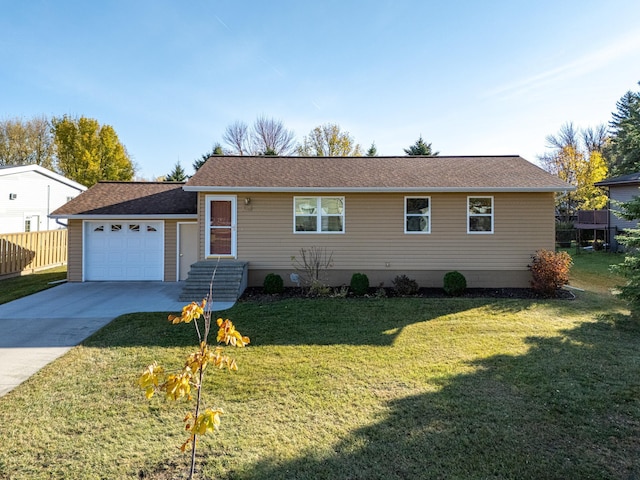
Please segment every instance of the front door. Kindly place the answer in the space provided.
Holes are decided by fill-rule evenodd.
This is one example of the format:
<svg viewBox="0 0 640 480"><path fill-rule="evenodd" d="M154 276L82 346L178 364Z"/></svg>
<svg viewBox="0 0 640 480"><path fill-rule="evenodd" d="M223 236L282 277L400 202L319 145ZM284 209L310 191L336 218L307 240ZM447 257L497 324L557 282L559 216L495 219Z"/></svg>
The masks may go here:
<svg viewBox="0 0 640 480"><path fill-rule="evenodd" d="M186 280L191 266L194 263L198 261L198 224L194 222L195 223L178 223L178 281Z"/></svg>
<svg viewBox="0 0 640 480"><path fill-rule="evenodd" d="M205 232L206 252L207 256L212 257L236 257L236 197L228 196L220 196L208 195L206 198L206 213L207 231Z"/></svg>

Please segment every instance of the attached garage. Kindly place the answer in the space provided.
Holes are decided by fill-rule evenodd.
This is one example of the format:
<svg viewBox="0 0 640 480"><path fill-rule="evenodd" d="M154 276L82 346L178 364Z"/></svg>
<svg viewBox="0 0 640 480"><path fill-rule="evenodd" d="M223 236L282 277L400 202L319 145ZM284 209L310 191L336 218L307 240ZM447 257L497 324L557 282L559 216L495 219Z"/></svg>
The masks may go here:
<svg viewBox="0 0 640 480"><path fill-rule="evenodd" d="M177 281L185 277L191 263L197 262L197 228L187 228L192 224L197 225L197 193L183 191L183 182L99 182L51 214L51 218L66 219L69 234L68 253L68 280L72 282L93 281Z"/></svg>
<svg viewBox="0 0 640 480"><path fill-rule="evenodd" d="M162 281L164 277L164 223L160 221L120 221L106 222L84 221L84 243L85 247L84 270L86 281Z"/></svg>

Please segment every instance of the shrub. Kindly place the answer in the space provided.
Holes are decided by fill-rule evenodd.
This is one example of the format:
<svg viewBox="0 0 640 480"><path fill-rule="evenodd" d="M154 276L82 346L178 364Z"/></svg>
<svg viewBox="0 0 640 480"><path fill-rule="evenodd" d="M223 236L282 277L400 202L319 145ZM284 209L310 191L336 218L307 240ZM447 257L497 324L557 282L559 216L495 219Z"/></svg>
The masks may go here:
<svg viewBox="0 0 640 480"><path fill-rule="evenodd" d="M532 257L532 261L529 268L532 273L532 278L531 285L533 290L539 293L550 296L556 296L559 289L569 281L569 272L572 264L572 260L569 254L565 252L557 252L545 250L538 250Z"/></svg>
<svg viewBox="0 0 640 480"><path fill-rule="evenodd" d="M309 295L314 296L325 296L331 294L331 288L327 285L326 280L329 268L333 267L333 252L329 252L323 247L312 246L308 248L301 248L299 251L301 257L291 256L292 264L300 276L304 287L308 288Z"/></svg>
<svg viewBox="0 0 640 480"><path fill-rule="evenodd" d="M405 275L399 275L394 278L393 283L395 292L399 295L413 295L417 293L419 289L417 282L415 280L411 279Z"/></svg>
<svg viewBox="0 0 640 480"><path fill-rule="evenodd" d="M270 273L264 278L263 289L264 293L269 294L278 294L284 292L284 286L282 277L279 274Z"/></svg>
<svg viewBox="0 0 640 480"><path fill-rule="evenodd" d="M457 271L452 271L445 274L443 281L443 287L446 293L451 296L460 296L464 292L467 287L466 279L463 274Z"/></svg>
<svg viewBox="0 0 640 480"><path fill-rule="evenodd" d="M353 273L350 284L351 291L357 296L361 296L365 295L368 291L369 287L369 280L366 274L358 273Z"/></svg>

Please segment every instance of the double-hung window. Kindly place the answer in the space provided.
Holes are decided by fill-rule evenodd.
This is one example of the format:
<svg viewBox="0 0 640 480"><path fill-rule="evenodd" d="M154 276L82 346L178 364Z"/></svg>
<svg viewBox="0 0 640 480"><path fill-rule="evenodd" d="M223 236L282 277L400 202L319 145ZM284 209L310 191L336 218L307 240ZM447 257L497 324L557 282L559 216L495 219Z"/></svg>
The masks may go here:
<svg viewBox="0 0 640 480"><path fill-rule="evenodd" d="M344 208L345 202L344 197L294 197L294 233L344 233Z"/></svg>
<svg viewBox="0 0 640 480"><path fill-rule="evenodd" d="M494 200L492 196L477 196L473 197L469 196L467 199L468 206L467 211L467 233L472 234L490 234L494 233Z"/></svg>
<svg viewBox="0 0 640 480"><path fill-rule="evenodd" d="M430 203L430 197L405 197L405 233L411 234L418 233L422 233L426 234L430 233L430 220L431 216Z"/></svg>

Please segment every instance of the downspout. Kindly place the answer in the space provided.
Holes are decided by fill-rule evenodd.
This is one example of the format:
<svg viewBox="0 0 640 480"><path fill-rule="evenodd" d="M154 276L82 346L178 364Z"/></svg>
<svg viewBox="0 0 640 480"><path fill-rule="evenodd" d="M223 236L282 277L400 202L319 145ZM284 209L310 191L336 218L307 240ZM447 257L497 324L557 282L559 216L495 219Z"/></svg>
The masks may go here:
<svg viewBox="0 0 640 480"><path fill-rule="evenodd" d="M47 230L51 229L50 228L49 220L50 208L50 185L47 185Z"/></svg>

